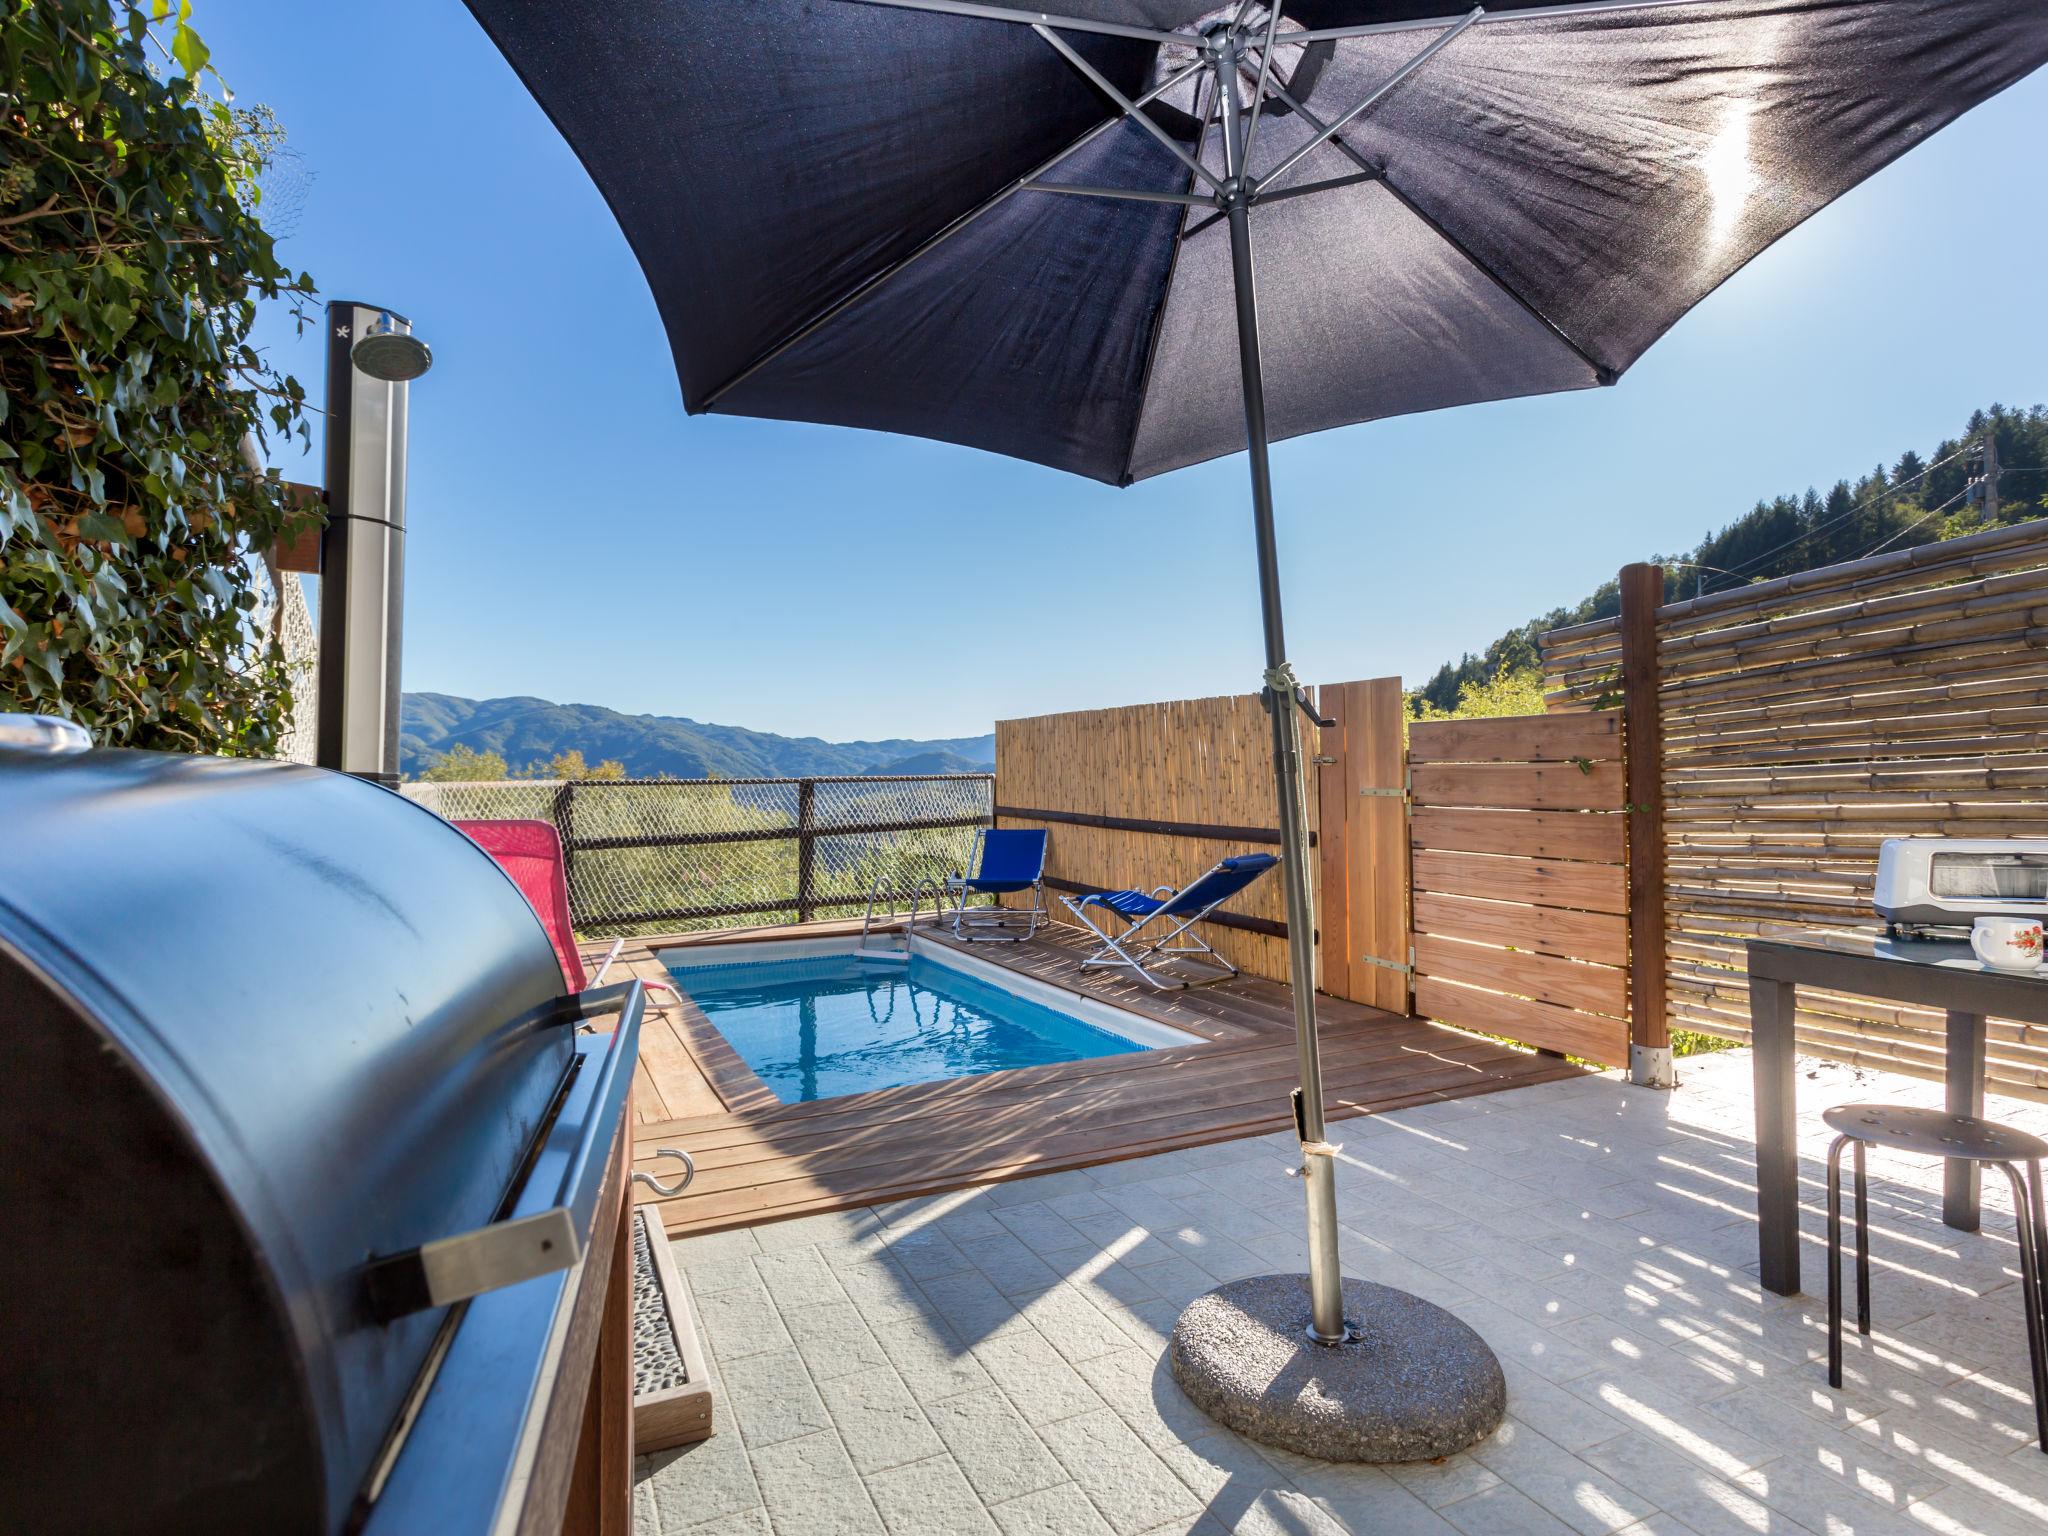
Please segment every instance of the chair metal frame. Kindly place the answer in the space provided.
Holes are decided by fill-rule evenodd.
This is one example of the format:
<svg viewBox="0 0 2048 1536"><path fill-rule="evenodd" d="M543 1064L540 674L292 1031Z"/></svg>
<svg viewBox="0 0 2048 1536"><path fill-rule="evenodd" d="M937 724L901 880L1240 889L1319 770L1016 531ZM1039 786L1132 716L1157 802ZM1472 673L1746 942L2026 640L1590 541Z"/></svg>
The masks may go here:
<svg viewBox="0 0 2048 1536"><path fill-rule="evenodd" d="M1171 928L1133 955L1126 947L1143 928L1165 913L1175 898L1222 868L1221 861L1179 889L1165 884L1152 889L1149 896L1162 904L1133 920L1109 904L1108 899L1119 892L1098 892L1059 898L1077 920L1101 940L1101 947L1079 963L1084 972L1092 967L1129 968L1156 990L1182 990L1198 985L1211 985L1237 978L1242 972L1190 928L1210 918L1219 906L1248 887L1249 882L1215 898L1191 914L1180 915ZM1167 961L1214 970L1214 974L1193 977L1155 976L1146 961ZM1093 904L1125 921L1126 927L1115 936L1092 920L1086 909Z"/></svg>
<svg viewBox="0 0 2048 1536"><path fill-rule="evenodd" d="M968 917L967 899L981 876L960 872L947 876L945 888L955 899L951 928L955 939L965 942L1022 942L1034 937L1038 927L1050 916L1044 897L1044 856L1042 852L1038 872L1030 885L1034 905L1025 909L1007 909L998 905L978 910L992 915L972 919ZM980 869L989 828L979 828L976 833L967 863L971 869ZM1022 918L1024 928L1019 932L1017 921ZM982 932L967 932L973 929L987 930Z"/></svg>
<svg viewBox="0 0 2048 1536"><path fill-rule="evenodd" d="M2012 1188L2031 1370L2038 1448L2048 1455L2048 1222L2044 1222L2040 1161L2029 1159L2024 1178L2013 1161L1988 1158L1964 1159L2003 1170ZM1868 1201L1866 1142L1855 1136L1839 1133L1830 1146L1827 1158L1828 1321L1829 1333L1828 1382L1837 1391L1843 1387L1842 1200L1841 1162L1844 1148L1854 1148L1854 1199L1857 1246L1857 1326L1861 1336L1871 1333Z"/></svg>

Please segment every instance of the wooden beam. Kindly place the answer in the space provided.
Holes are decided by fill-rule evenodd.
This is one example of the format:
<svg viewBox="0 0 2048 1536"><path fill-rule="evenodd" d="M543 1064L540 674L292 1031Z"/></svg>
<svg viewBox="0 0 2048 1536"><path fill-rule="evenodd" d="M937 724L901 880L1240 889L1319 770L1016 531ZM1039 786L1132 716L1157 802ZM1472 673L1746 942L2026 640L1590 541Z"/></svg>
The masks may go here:
<svg viewBox="0 0 2048 1536"><path fill-rule="evenodd" d="M1619 721L1611 711L1561 717L1538 716L1414 723L1410 729L1410 755L1413 762L1523 762L1619 759L1621 752Z"/></svg>
<svg viewBox="0 0 2048 1536"><path fill-rule="evenodd" d="M1414 763L1411 772L1414 802L1442 807L1573 810L1613 810L1625 802L1624 777L1618 762L1590 760L1531 763Z"/></svg>
<svg viewBox="0 0 2048 1536"><path fill-rule="evenodd" d="M1462 1027L1518 1040L1538 1049L1563 1053L1608 1065L1619 1065L1627 1052L1626 1025L1620 1020L1588 1014L1564 1007L1487 990L1423 974L1415 982L1416 1011L1420 1015Z"/></svg>
<svg viewBox="0 0 2048 1536"><path fill-rule="evenodd" d="M1624 567L1619 575L1625 716L1625 795L1628 829L1628 907L1631 961L1629 975L1631 1064L1637 1080L1655 1086L1671 1086L1665 976L1665 881L1663 754L1657 616L1665 595L1662 566L1640 563ZM1638 1067L1633 1058L1636 1049L1659 1053L1651 1065Z"/></svg>
<svg viewBox="0 0 2048 1536"><path fill-rule="evenodd" d="M1616 866L1568 860L1538 859L1419 850L1412 855L1415 891L1610 913L1626 913L1628 904L1624 872Z"/></svg>
<svg viewBox="0 0 2048 1536"><path fill-rule="evenodd" d="M1584 912L1419 891L1414 898L1416 935L1438 934L1619 967L1625 966L1627 957L1626 919L1618 914Z"/></svg>
<svg viewBox="0 0 2048 1536"><path fill-rule="evenodd" d="M1192 839L1279 845L1281 838L1278 829L1111 816L1089 813L1005 805L999 804L993 810L998 819L1061 823L1107 830L1142 833ZM1317 843L1317 834L1310 832L1311 846Z"/></svg>
<svg viewBox="0 0 2048 1536"><path fill-rule="evenodd" d="M1626 860L1624 818L1612 813L1557 811L1525 811L1493 808L1449 809L1418 804L1412 818L1414 846L1434 850L1578 860L1619 865Z"/></svg>

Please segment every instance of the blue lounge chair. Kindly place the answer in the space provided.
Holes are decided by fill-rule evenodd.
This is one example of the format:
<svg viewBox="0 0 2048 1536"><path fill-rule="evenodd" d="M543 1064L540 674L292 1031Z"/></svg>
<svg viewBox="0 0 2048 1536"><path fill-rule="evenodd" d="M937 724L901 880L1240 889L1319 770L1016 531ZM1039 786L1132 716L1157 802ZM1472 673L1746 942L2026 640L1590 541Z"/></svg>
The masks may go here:
<svg viewBox="0 0 2048 1536"><path fill-rule="evenodd" d="M1130 968L1157 990L1177 989L1235 978L1240 972L1190 929L1281 861L1269 853L1226 858L1178 891L1166 885L1148 894L1134 889L1060 897L1063 904L1103 942L1101 947L1080 963L1083 970L1098 966ZM1146 961L1183 961L1192 955L1206 958L1194 962L1204 970L1214 967L1216 973L1188 978L1155 976ZM1090 907L1119 917L1127 925L1114 937L1090 917ZM1130 950L1155 923L1164 930L1134 953Z"/></svg>
<svg viewBox="0 0 2048 1536"><path fill-rule="evenodd" d="M947 889L956 899L952 930L956 938L972 942L1015 942L1030 938L1047 914L1042 885L1049 833L1043 828L979 830L968 862L975 873L955 873L946 880ZM1033 892L1033 905L1027 909L981 908L975 918L968 918L967 900L970 894L1009 895L1027 890Z"/></svg>

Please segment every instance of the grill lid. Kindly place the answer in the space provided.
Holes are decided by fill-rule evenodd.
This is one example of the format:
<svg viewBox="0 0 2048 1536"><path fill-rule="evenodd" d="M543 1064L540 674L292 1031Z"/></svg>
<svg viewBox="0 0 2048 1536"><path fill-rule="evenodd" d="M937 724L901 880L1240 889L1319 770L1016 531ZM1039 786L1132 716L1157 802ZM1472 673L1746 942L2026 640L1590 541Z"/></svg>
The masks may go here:
<svg viewBox="0 0 2048 1536"><path fill-rule="evenodd" d="M8 1361L0 1469L14 1513L38 1530L186 1527L279 1531L340 1529L448 1312L438 1305L381 1317L365 1300L369 1263L491 1222L563 1084L576 1047L555 1003L562 983L554 954L526 902L480 850L431 813L356 778L290 765L111 751L52 756L0 750L0 1018L11 1064L0 1076L0 1295L0 1357Z"/></svg>

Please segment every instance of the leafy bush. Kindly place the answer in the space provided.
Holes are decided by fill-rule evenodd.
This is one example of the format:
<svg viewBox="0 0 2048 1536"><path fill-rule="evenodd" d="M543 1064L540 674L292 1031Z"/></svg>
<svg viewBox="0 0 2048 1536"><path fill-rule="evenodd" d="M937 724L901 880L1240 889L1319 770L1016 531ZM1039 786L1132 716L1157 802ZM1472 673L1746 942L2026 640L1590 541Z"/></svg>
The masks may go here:
<svg viewBox="0 0 2048 1536"><path fill-rule="evenodd" d="M494 752L479 753L459 742L418 776L421 781L463 783L503 781L509 777L505 758Z"/></svg>
<svg viewBox="0 0 2048 1536"><path fill-rule="evenodd" d="M0 50L8 85L0 110L0 708L68 715L103 743L217 752L265 753L290 719L290 691L281 648L253 630L259 578L250 556L295 533L308 515L287 510L280 481L249 469L238 450L245 433L306 436L301 385L269 367L248 341L261 298L306 299L313 282L282 267L258 218L259 177L277 137L272 119L205 90L207 50L187 23L189 0L171 17L168 0L156 0L152 16L122 0L1 0Z"/></svg>

